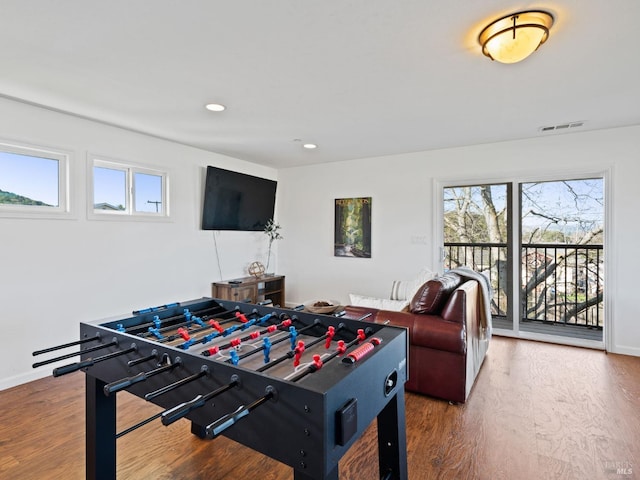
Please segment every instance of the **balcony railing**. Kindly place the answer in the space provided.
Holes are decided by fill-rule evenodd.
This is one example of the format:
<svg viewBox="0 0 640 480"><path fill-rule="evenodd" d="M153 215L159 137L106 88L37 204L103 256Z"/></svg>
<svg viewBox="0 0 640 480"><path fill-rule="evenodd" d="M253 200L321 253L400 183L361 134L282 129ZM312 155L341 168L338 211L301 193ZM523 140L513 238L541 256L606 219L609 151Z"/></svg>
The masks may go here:
<svg viewBox="0 0 640 480"><path fill-rule="evenodd" d="M539 322L580 326L590 328L602 329L604 317L603 293L604 251L602 245L536 244L523 244L521 252L521 295L523 300L520 307L521 321ZM492 303L492 313L494 318L507 317L507 293L508 287L507 244L450 242L445 244L446 257L445 268L450 269L460 266L467 266L488 276L494 291Z"/></svg>

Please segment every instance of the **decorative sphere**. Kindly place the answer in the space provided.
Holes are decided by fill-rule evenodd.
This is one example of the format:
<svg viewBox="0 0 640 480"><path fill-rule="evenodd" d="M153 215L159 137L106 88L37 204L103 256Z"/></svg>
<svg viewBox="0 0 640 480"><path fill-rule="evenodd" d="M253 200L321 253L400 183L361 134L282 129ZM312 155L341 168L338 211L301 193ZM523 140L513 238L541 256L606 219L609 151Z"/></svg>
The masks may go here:
<svg viewBox="0 0 640 480"><path fill-rule="evenodd" d="M257 261L254 261L249 265L248 270L249 273L257 278L263 276L265 272L265 268L263 264Z"/></svg>

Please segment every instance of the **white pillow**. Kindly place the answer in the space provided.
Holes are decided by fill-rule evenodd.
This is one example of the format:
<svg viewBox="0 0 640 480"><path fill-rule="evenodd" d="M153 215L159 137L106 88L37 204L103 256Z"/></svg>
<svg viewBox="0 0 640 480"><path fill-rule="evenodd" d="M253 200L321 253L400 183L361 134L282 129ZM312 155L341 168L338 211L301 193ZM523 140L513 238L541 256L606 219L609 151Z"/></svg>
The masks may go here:
<svg viewBox="0 0 640 480"><path fill-rule="evenodd" d="M399 280L393 281L390 298L394 300L404 300L411 301L420 287L437 275L436 273L426 268L422 268L414 280Z"/></svg>
<svg viewBox="0 0 640 480"><path fill-rule="evenodd" d="M373 308L384 310L397 311L401 311L408 307L410 301L404 300L394 300L370 297L354 294L349 294L350 300L350 305Z"/></svg>

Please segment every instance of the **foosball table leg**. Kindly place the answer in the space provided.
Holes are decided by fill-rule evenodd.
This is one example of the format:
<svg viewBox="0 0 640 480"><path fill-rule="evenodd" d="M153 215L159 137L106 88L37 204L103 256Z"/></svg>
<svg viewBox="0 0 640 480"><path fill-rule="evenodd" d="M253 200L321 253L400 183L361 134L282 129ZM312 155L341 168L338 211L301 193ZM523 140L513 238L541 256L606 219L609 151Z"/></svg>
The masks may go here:
<svg viewBox="0 0 640 480"><path fill-rule="evenodd" d="M201 439L206 439L206 427L197 424L193 422L191 422L191 432L194 436L195 435Z"/></svg>
<svg viewBox="0 0 640 480"><path fill-rule="evenodd" d="M87 374L85 387L86 405L86 480L116 480L116 395L105 396L104 389L106 383L92 376Z"/></svg>
<svg viewBox="0 0 640 480"><path fill-rule="evenodd" d="M394 397L390 400L377 417L380 478L386 480L407 480L408 476L407 461L405 414L405 408L404 389L400 388Z"/></svg>

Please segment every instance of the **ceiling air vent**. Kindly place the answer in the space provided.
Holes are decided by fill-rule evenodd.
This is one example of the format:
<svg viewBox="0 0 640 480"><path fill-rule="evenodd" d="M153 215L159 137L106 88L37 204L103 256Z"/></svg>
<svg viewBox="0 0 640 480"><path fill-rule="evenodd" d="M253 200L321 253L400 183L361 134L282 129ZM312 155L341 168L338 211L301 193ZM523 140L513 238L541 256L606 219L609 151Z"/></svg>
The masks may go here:
<svg viewBox="0 0 640 480"><path fill-rule="evenodd" d="M544 126L539 128L539 132L547 132L561 130L566 130L584 126L585 121L576 121L572 122L550 126Z"/></svg>

